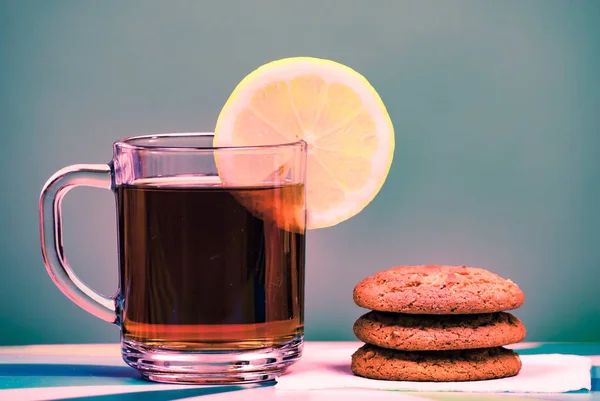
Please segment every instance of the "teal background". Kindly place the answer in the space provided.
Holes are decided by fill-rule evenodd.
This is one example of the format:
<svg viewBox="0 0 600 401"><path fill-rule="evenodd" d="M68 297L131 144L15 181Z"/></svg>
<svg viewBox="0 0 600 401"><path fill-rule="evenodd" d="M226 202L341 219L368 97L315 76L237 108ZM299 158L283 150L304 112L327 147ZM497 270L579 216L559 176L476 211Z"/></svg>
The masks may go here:
<svg viewBox="0 0 600 401"><path fill-rule="evenodd" d="M43 182L58 169L72 163L109 161L112 141L138 133L212 130L221 106L243 76L265 62L288 56L307 55L337 60L363 73L380 93L396 126L397 145L392 170L380 194L361 214L335 227L308 233L306 334L309 340L353 339L351 324L364 311L352 305L352 287L365 276L398 264L438 263L482 266L517 282L528 296L525 305L515 313L524 320L530 341L599 341L600 227L600 167L600 1L315 1L80 1L0 1L0 117L2 189L0 216L0 322L0 344L117 342L118 329L83 312L58 291L45 272L39 248L37 201ZM118 283L113 195L107 191L76 188L64 201L65 245L70 262L83 280L110 295Z"/></svg>

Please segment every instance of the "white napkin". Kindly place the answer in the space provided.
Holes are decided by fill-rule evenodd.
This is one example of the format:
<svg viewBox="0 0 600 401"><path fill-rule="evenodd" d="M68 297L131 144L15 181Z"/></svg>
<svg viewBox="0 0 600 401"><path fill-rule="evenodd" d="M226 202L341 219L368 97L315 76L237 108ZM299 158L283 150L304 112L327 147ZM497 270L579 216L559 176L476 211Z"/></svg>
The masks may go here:
<svg viewBox="0 0 600 401"><path fill-rule="evenodd" d="M522 366L520 373L514 377L483 381L461 382L413 382L374 380L355 376L350 369L350 356L359 347L355 344L342 346L323 346L305 350L305 354L299 362L290 368L289 372L277 379L277 390L307 390L353 388L387 390L480 392L541 393L560 393L581 390L591 390L591 359L583 356L559 354L529 355L520 355Z"/></svg>

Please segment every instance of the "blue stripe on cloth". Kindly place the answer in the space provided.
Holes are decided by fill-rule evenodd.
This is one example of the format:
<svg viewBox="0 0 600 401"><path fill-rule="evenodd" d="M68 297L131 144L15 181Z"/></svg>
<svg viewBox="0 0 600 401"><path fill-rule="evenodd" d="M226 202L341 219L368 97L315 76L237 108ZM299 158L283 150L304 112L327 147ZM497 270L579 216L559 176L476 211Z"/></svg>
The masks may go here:
<svg viewBox="0 0 600 401"><path fill-rule="evenodd" d="M0 389L41 387L64 386L74 386L91 385L95 386L110 385L142 385L151 383L141 379L140 375L135 369L123 366L117 366L62 364L57 365L45 364L0 364Z"/></svg>
<svg viewBox="0 0 600 401"><path fill-rule="evenodd" d="M143 401L168 401L184 399L192 397L204 396L249 389L260 387L267 387L275 385L275 381L271 381L266 383L246 385L247 386L216 386L212 387L170 390L155 390L139 392L125 393L108 395L90 396L84 397L66 398L60 399L66 401ZM240 398L243 399L244 395L240 393Z"/></svg>

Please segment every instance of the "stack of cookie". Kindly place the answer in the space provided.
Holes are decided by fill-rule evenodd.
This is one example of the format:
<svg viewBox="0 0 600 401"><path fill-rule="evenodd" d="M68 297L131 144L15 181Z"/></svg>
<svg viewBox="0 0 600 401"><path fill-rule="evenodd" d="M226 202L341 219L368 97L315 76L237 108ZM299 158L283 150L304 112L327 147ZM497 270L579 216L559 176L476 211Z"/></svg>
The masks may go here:
<svg viewBox="0 0 600 401"><path fill-rule="evenodd" d="M363 280L355 287L353 296L356 305L372 310L361 317L354 323L354 332L357 338L366 343L352 355L352 371L358 376L383 380L422 381L462 381L483 380L513 376L521 370L520 357L513 351L502 346L521 342L527 333L521 321L506 311L520 307L524 301L524 294L516 284L484 269L466 267L429 265L425 266L402 266L383 271Z"/></svg>

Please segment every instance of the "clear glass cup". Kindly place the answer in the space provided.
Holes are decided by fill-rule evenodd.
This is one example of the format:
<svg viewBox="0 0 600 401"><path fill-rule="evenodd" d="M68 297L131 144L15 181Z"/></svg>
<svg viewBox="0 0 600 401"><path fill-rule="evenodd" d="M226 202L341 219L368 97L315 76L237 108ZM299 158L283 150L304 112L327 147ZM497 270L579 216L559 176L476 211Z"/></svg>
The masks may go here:
<svg viewBox="0 0 600 401"><path fill-rule="evenodd" d="M151 135L128 138L115 143L113 159L107 164L73 165L60 170L49 179L42 190L39 203L42 253L48 273L61 291L80 307L99 318L121 327L122 358L146 379L159 382L218 383L245 383L272 380L301 357L304 328L305 227L306 216L304 182L306 174L306 145L303 141L270 146L213 147L213 133ZM98 294L79 279L68 264L62 244L61 203L65 194L77 185L109 189L115 193L118 225L119 260L119 287L112 297Z"/></svg>

